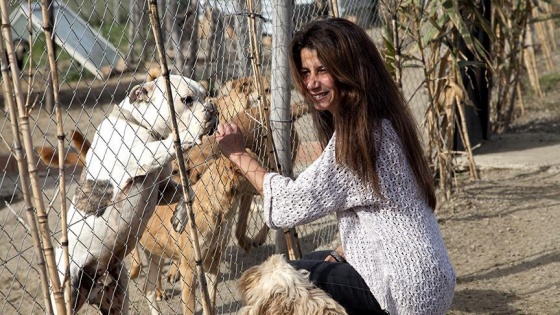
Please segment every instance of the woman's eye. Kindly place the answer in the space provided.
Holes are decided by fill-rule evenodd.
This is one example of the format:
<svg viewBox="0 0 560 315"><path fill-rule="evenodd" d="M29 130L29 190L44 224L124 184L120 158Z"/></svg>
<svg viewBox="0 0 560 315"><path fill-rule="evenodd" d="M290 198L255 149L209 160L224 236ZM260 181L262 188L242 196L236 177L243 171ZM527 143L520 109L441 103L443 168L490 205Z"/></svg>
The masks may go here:
<svg viewBox="0 0 560 315"><path fill-rule="evenodd" d="M194 100L192 96L188 96L186 97L181 99L183 103L184 104L188 107L190 107L194 101Z"/></svg>

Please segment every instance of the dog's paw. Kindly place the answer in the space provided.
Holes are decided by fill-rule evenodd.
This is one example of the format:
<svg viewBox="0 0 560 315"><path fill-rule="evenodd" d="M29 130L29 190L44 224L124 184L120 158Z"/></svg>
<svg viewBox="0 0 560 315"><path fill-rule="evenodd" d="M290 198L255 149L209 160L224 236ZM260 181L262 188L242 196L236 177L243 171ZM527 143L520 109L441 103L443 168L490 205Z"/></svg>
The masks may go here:
<svg viewBox="0 0 560 315"><path fill-rule="evenodd" d="M185 203L183 199L181 199L178 203L176 207L172 217L171 218L171 223L173 227L173 228L177 233L181 233L185 230L188 220L188 215Z"/></svg>
<svg viewBox="0 0 560 315"><path fill-rule="evenodd" d="M180 280L180 273L179 269L175 263L173 263L169 268L167 272L167 281L172 284L175 283Z"/></svg>

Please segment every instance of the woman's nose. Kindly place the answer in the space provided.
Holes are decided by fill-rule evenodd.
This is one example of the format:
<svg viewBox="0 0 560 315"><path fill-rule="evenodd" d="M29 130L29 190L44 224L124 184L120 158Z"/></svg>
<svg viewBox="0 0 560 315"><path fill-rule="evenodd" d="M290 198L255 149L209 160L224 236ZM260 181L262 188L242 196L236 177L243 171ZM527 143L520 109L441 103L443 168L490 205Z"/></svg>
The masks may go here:
<svg viewBox="0 0 560 315"><path fill-rule="evenodd" d="M318 87L319 86L319 82L316 77L317 76L311 75L309 75L306 81L306 85L307 89L314 89Z"/></svg>

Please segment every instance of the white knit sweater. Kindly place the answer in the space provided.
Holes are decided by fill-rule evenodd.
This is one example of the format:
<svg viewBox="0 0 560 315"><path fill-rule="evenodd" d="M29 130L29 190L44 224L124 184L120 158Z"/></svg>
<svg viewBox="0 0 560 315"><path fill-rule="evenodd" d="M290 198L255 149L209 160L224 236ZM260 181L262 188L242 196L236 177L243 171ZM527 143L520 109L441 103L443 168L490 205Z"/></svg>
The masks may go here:
<svg viewBox="0 0 560 315"><path fill-rule="evenodd" d="M320 157L294 180L275 173L266 173L264 183L264 216L267 223L272 229L287 228L313 221L336 211L343 249L347 260L363 278L382 307L392 314L444 314L452 302L456 277L448 256L434 213L422 196L412 171L402 149L401 143L390 122L383 120L381 138L377 168L383 199L378 198L370 187L365 186L355 174L335 162L335 134Z"/></svg>

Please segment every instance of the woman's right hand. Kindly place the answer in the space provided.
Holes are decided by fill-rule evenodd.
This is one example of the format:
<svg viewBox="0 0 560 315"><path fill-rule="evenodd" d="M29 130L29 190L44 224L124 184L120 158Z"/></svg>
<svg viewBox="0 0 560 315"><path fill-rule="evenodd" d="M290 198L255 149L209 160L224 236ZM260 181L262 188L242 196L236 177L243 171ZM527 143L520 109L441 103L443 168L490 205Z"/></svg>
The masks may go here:
<svg viewBox="0 0 560 315"><path fill-rule="evenodd" d="M233 162L254 187L261 196L263 192L263 187L264 177L267 171L245 148L245 141L242 133L239 127L234 122L226 122L228 123L219 124L216 133L216 139L223 155Z"/></svg>
<svg viewBox="0 0 560 315"><path fill-rule="evenodd" d="M233 154L240 153L245 153L245 141L242 133L239 127L235 123L231 122L226 122L218 125L216 133L216 140L221 150L222 154L228 158Z"/></svg>

